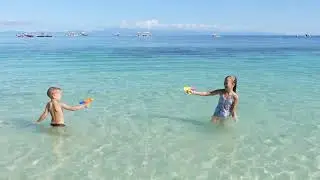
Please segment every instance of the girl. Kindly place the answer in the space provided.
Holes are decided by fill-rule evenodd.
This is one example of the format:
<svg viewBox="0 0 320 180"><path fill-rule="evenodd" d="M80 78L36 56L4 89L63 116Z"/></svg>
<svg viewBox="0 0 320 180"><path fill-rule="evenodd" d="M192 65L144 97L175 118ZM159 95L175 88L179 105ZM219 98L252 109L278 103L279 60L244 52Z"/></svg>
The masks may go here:
<svg viewBox="0 0 320 180"><path fill-rule="evenodd" d="M236 94L237 82L237 78L234 76L226 76L224 82L224 89L218 89L213 91L205 92L197 92L193 90L190 92L195 95L205 96L209 96L220 95L219 101L211 120L212 122L216 123L221 120L223 120L227 118L231 115L234 120L236 120L236 108L238 104L238 95Z"/></svg>

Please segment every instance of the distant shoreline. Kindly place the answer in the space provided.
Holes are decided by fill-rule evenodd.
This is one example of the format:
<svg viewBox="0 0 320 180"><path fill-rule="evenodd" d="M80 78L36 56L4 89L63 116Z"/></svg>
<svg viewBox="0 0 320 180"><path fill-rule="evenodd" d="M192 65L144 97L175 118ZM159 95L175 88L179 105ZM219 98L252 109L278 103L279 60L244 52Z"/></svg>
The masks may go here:
<svg viewBox="0 0 320 180"><path fill-rule="evenodd" d="M14 30L0 31L0 34L5 34L5 33L9 34L14 33L12 34L23 33L34 33L43 32L53 34L64 34L68 32L80 32L84 31L88 33L90 35L109 35L111 36L119 33L119 36L124 35L128 36L129 35L136 35L137 32L142 32L149 31L155 36L161 35L162 37L163 35L170 36L189 36L200 35L211 36L215 34L219 36L255 36L259 37L264 36L275 37L279 36L286 37L294 37L298 36L298 38L302 38L305 34L309 34L312 36L310 37L315 37L320 36L320 34L313 34L308 32L292 33L283 33L261 32L257 32L235 31L221 31L207 30L203 31L189 30L174 30L152 29L138 29L116 28L105 28L107 29L95 30L76 30L56 31L52 31L34 30L24 31L18 30Z"/></svg>
<svg viewBox="0 0 320 180"><path fill-rule="evenodd" d="M210 37L216 39L227 37L291 37L303 39L314 38L320 37L320 35L316 34L311 34L311 37L307 37L306 38L304 34L274 34L260 33L262 34L256 33L250 33L224 32L218 33L220 32L214 33L220 37L214 37L212 32L196 32L180 31L182 32L176 31L150 31L154 37L159 36L173 37L192 36L196 36L203 37L205 36ZM134 30L126 31L113 31L109 30L107 31L89 31L88 33L90 37L99 36L116 36L113 34L118 33L120 35L116 37L121 37L136 36L136 35L138 31L132 31ZM43 32L41 31L0 31L0 35L5 35L16 36L16 34L25 33L32 33ZM55 37L65 36L66 32L45 31L46 34L49 34Z"/></svg>

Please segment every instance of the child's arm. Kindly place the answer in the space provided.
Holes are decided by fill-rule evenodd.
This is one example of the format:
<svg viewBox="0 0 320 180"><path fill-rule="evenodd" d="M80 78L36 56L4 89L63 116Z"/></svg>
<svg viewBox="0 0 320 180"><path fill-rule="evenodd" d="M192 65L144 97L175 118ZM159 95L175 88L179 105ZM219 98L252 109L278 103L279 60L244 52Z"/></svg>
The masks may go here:
<svg viewBox="0 0 320 180"><path fill-rule="evenodd" d="M63 103L61 103L61 107L64 109L71 111L74 111L86 108L88 105L84 104L83 105L71 106L67 105Z"/></svg>
<svg viewBox="0 0 320 180"><path fill-rule="evenodd" d="M205 92L202 92L192 91L192 94L202 96L212 96L217 95L223 93L224 89L217 89L217 90Z"/></svg>
<svg viewBox="0 0 320 180"><path fill-rule="evenodd" d="M41 114L39 118L36 122L38 123L44 120L44 118L45 120L48 114L48 103L45 107L45 109L43 113Z"/></svg>
<svg viewBox="0 0 320 180"><path fill-rule="evenodd" d="M233 119L236 120L237 116L236 111L238 103L239 100L238 95L234 95L233 99L234 97L234 101L232 105L232 109L231 114Z"/></svg>

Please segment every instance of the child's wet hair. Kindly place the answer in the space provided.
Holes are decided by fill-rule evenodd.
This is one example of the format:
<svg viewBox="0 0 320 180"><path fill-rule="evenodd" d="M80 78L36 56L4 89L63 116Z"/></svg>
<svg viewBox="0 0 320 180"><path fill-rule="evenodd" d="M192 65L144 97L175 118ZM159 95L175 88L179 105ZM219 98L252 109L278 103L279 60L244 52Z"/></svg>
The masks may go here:
<svg viewBox="0 0 320 180"><path fill-rule="evenodd" d="M228 79L228 78L232 79L234 84L233 91L236 92L237 86L237 77L235 76L230 75L228 76L224 79Z"/></svg>
<svg viewBox="0 0 320 180"><path fill-rule="evenodd" d="M55 87L50 87L47 91L47 96L50 98L52 98L52 95L54 91L61 90L61 88Z"/></svg>

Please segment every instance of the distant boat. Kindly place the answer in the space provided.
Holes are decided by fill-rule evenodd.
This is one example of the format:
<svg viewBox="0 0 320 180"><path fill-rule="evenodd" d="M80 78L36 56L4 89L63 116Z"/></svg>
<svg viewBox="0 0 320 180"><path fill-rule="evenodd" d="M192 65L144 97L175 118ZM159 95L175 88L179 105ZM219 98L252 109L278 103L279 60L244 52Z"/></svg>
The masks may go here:
<svg viewBox="0 0 320 180"><path fill-rule="evenodd" d="M119 37L120 35L120 33L114 33L113 36L115 36Z"/></svg>
<svg viewBox="0 0 320 180"><path fill-rule="evenodd" d="M16 37L21 37L21 38L25 36L22 34L16 34Z"/></svg>
<svg viewBox="0 0 320 180"><path fill-rule="evenodd" d="M75 37L73 36L77 36L79 35L74 32L68 32L67 31L66 36Z"/></svg>
<svg viewBox="0 0 320 180"><path fill-rule="evenodd" d="M40 35L36 35L36 37L53 37L53 36L48 34L42 33L38 34Z"/></svg>
<svg viewBox="0 0 320 180"><path fill-rule="evenodd" d="M137 36L140 37L149 37L153 35L149 32L137 32Z"/></svg>
<svg viewBox="0 0 320 180"><path fill-rule="evenodd" d="M30 38L34 37L34 35L25 33L21 33L23 34L17 34L16 36L21 38L26 37Z"/></svg>
<svg viewBox="0 0 320 180"><path fill-rule="evenodd" d="M214 38L216 38L220 37L220 36L214 33L215 34L212 34L213 39Z"/></svg>
<svg viewBox="0 0 320 180"><path fill-rule="evenodd" d="M311 38L311 35L306 33L307 34L305 34L302 36L300 37ZM301 35L296 35L296 38L299 38L300 36Z"/></svg>
<svg viewBox="0 0 320 180"><path fill-rule="evenodd" d="M80 35L83 36L88 36L88 34L84 32L81 32Z"/></svg>
<svg viewBox="0 0 320 180"><path fill-rule="evenodd" d="M83 36L88 36L88 34L84 32L76 33L78 32L68 32L67 31L66 36L72 37Z"/></svg>
<svg viewBox="0 0 320 180"><path fill-rule="evenodd" d="M35 37L54 37L51 35L38 35Z"/></svg>

